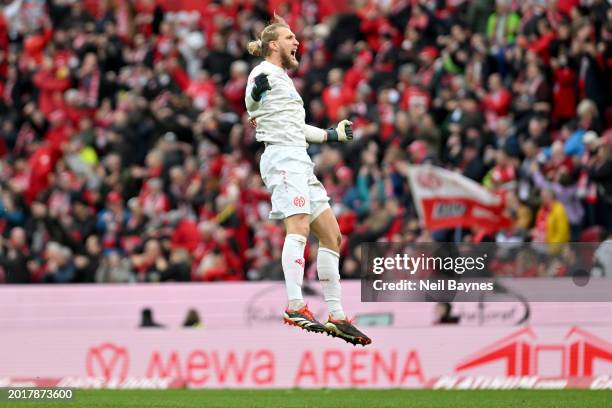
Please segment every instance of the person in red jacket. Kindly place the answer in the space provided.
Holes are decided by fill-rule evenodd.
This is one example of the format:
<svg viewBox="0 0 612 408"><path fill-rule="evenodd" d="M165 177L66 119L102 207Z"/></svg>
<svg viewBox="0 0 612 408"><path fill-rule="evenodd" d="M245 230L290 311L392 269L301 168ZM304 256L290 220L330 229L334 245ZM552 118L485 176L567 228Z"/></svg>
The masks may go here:
<svg viewBox="0 0 612 408"><path fill-rule="evenodd" d="M554 76L553 95L553 108L552 113L554 122L557 123L569 120L576 116L577 95L576 91L577 75L567 64L567 58L563 55L556 59L552 59L551 64L554 69L553 78Z"/></svg>
<svg viewBox="0 0 612 408"><path fill-rule="evenodd" d="M34 85L39 89L39 97L38 101L39 107L43 114L48 118L53 111L62 107L63 103L63 92L70 87L70 80L66 75L61 75L61 71L56 70L50 57L44 57L41 69L34 75L33 79Z"/></svg>
<svg viewBox="0 0 612 408"><path fill-rule="evenodd" d="M176 225L170 239L171 245L174 248L185 248L192 254L198 246L200 238L200 235L197 224L191 219L181 219Z"/></svg>
<svg viewBox="0 0 612 408"><path fill-rule="evenodd" d="M498 73L490 74L488 81L489 91L483 98L483 106L487 122L492 129L499 119L508 115L512 100L512 96L508 89L503 86L501 77Z"/></svg>
<svg viewBox="0 0 612 408"><path fill-rule="evenodd" d="M227 100L234 112L241 114L245 113L244 100L245 90L247 81L248 71L248 65L243 61L236 61L231 65L230 72L230 80L225 85L223 89L223 94Z"/></svg>
<svg viewBox="0 0 612 408"><path fill-rule="evenodd" d="M530 43L528 47L531 51L535 52L542 60L546 64L548 64L550 59L550 52L549 50L551 42L555 39L555 33L552 29L549 22L546 18L540 18L537 24L537 36Z"/></svg>
<svg viewBox="0 0 612 408"><path fill-rule="evenodd" d="M341 107L350 105L354 99L354 95L353 90L343 85L343 74L341 69L334 69L329 72L328 79L329 85L324 90L322 94L322 99L327 109L328 115L328 119L335 123L338 119L338 112Z"/></svg>
<svg viewBox="0 0 612 408"><path fill-rule="evenodd" d="M214 97L216 93L216 86L207 71L201 70L195 79L191 80L186 90L186 94L192 98L195 107L201 110L204 110L212 105Z"/></svg>
<svg viewBox="0 0 612 408"><path fill-rule="evenodd" d="M49 186L48 176L53 170L59 158L59 152L48 143L44 143L37 148L28 160L28 167L31 169L28 187L24 195L26 202L28 205L32 203L40 193L47 189Z"/></svg>

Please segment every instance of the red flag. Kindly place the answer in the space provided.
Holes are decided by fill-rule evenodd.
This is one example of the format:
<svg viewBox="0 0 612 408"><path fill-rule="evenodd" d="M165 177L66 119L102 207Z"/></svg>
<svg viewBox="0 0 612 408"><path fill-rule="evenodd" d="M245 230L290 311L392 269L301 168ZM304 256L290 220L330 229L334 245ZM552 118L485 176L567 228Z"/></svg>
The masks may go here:
<svg viewBox="0 0 612 408"><path fill-rule="evenodd" d="M504 214L502 199L474 181L460 174L438 167L427 165L416 165L410 167L408 173L412 194L419 216L427 228L431 230L460 227L474 228L491 232L511 227L513 221Z"/></svg>

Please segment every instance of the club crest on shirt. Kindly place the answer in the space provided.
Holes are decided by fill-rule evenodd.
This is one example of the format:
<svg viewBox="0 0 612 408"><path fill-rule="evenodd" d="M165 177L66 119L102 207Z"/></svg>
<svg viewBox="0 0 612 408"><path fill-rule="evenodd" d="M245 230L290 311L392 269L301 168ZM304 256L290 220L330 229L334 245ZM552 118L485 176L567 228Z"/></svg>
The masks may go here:
<svg viewBox="0 0 612 408"><path fill-rule="evenodd" d="M304 207L305 203L305 198L302 196L296 196L295 198L294 196L293 202L294 206L299 207Z"/></svg>

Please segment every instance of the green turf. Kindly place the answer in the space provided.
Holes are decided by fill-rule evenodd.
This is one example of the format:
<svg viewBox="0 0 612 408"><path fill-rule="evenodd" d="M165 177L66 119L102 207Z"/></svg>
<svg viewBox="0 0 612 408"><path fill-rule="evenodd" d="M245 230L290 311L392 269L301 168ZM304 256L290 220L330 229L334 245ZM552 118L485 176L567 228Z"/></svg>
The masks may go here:
<svg viewBox="0 0 612 408"><path fill-rule="evenodd" d="M302 407L306 408L347 407L353 408L368 407L378 408L391 407L430 408L434 407L471 408L495 408L499 407L518 408L545 408L586 407L601 408L612 407L612 391L571 390L555 391L542 390L478 391L347 390L240 390L170 390L162 391L124 390L120 391L108 390L75 390L74 401L69 402L39 403L0 403L0 408L10 407L23 408L59 407L74 408L143 408L238 407L242 408L261 407Z"/></svg>

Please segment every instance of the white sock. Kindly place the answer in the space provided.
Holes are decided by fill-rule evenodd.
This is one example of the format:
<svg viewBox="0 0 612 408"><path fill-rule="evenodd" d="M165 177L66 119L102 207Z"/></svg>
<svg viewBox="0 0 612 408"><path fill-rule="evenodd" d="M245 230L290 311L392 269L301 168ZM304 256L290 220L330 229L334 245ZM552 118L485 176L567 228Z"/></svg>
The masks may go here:
<svg viewBox="0 0 612 408"><path fill-rule="evenodd" d="M342 320L346 318L341 304L341 290L339 268L339 254L329 249L320 247L318 251L317 260L317 266L318 276L322 287L325 300L330 314L333 319Z"/></svg>
<svg viewBox="0 0 612 408"><path fill-rule="evenodd" d="M282 265L286 286L290 310L299 310L304 304L301 288L303 280L305 262L304 255L304 251L306 243L306 237L296 234L287 234L284 243L282 253Z"/></svg>

